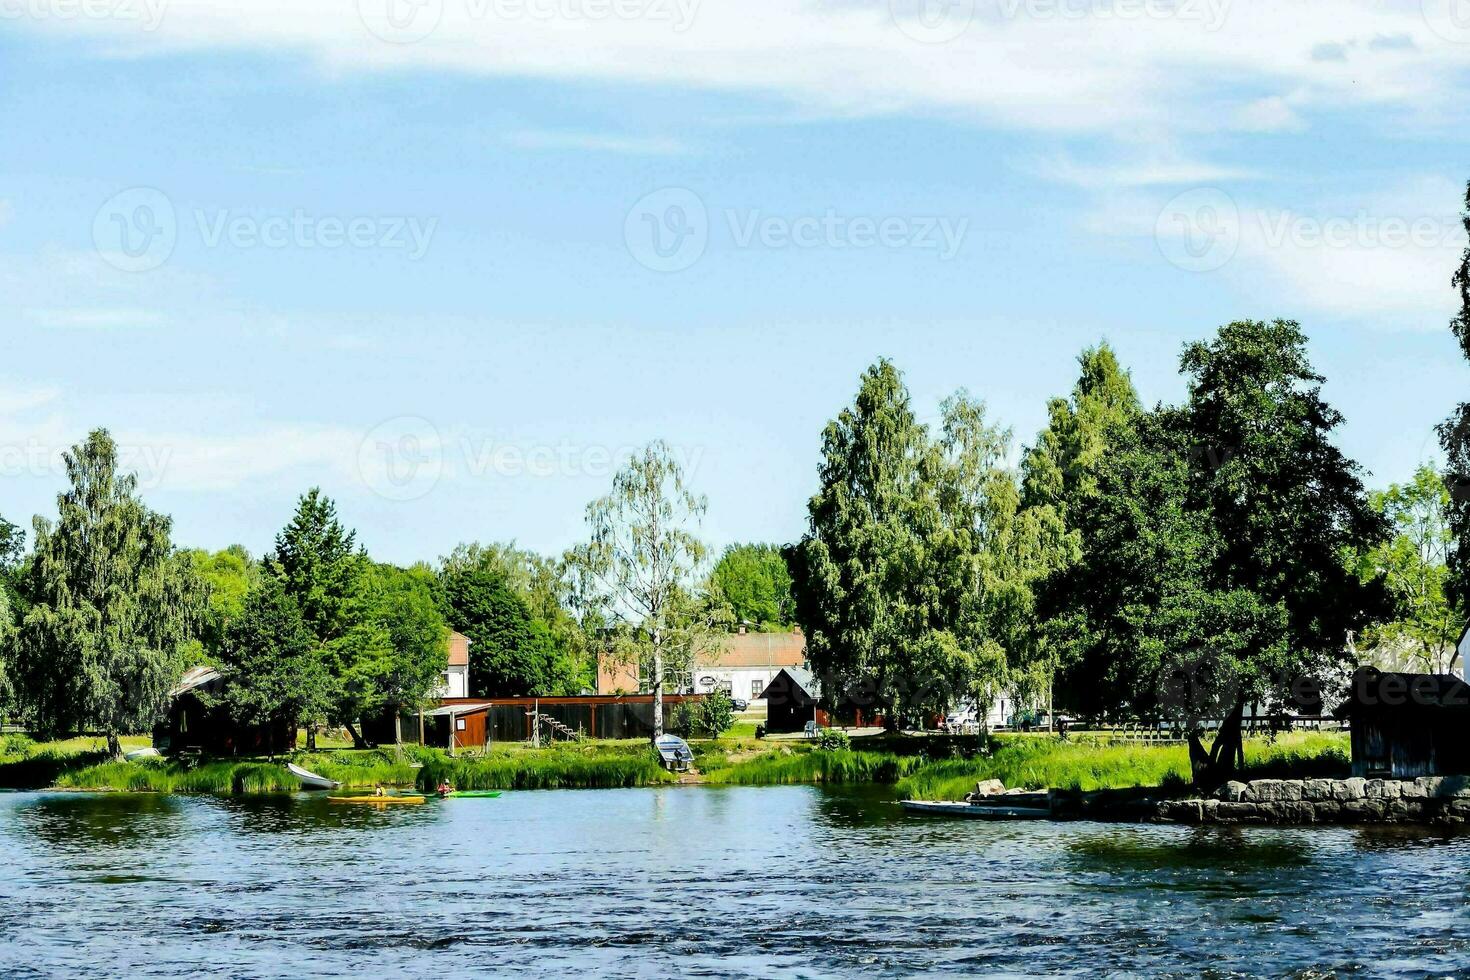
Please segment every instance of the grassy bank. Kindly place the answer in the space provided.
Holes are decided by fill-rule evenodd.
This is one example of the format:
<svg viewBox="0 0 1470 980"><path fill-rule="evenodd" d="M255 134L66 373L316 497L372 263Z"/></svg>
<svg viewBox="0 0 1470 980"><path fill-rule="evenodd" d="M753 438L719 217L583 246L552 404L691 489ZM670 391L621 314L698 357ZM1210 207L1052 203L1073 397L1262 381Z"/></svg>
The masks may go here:
<svg viewBox="0 0 1470 980"><path fill-rule="evenodd" d="M890 751L824 751L807 744L787 743L774 748L764 742L720 740L696 745L696 764L709 783L720 785L782 785L815 783L834 784L857 783L894 783L923 764L923 756L898 754Z"/></svg>
<svg viewBox="0 0 1470 980"><path fill-rule="evenodd" d="M919 768L897 785L901 798L954 800L962 798L977 781L994 778L1010 787L1088 790L1172 785L1182 787L1191 779L1187 746L1104 742L1079 737L1065 743L1050 738L1026 736L997 737L997 747L990 756L934 762ZM1345 775L1349 767L1349 747L1346 733L1292 733L1273 740L1248 739L1245 746L1246 768L1243 778L1273 778Z"/></svg>
<svg viewBox="0 0 1470 980"><path fill-rule="evenodd" d="M498 747L480 756L451 758L436 752L418 773L417 786L430 791L444 779L461 790L636 787L672 782L675 778L662 769L654 752L645 740L577 743L537 749L515 746Z"/></svg>

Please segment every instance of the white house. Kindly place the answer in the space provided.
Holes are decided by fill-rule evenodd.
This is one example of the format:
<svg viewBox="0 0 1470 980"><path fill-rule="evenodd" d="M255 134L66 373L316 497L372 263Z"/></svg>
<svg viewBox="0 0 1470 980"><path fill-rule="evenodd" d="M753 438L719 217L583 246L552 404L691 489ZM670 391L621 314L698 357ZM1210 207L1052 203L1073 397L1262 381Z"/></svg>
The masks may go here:
<svg viewBox="0 0 1470 980"><path fill-rule="evenodd" d="M437 696L441 698L469 698L469 649L471 641L467 636L451 630L448 641L448 664Z"/></svg>
<svg viewBox="0 0 1470 980"><path fill-rule="evenodd" d="M717 643L696 654L690 674L690 688L697 694L723 690L734 698L752 701L757 699L783 667L801 667L805 659L805 637L800 631L777 633L740 633L719 637Z"/></svg>

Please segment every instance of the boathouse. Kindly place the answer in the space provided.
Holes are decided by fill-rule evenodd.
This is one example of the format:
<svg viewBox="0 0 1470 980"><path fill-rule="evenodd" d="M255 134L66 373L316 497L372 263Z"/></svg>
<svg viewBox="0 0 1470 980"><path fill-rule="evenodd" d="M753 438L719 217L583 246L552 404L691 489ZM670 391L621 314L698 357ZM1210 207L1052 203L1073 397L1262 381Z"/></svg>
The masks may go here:
<svg viewBox="0 0 1470 980"><path fill-rule="evenodd" d="M228 682L218 670L203 665L187 670L171 693L167 716L153 730L153 746L164 752L197 751L212 755L248 755L289 751L296 747L297 729L293 719L279 720L273 724L250 726L236 724L213 698L221 693Z"/></svg>
<svg viewBox="0 0 1470 980"><path fill-rule="evenodd" d="M581 737L604 739L650 738L654 732L652 694L603 696L475 698L445 698L438 706L399 719L399 730L403 741L456 750L481 748L499 742L548 742ZM703 700L701 695L665 695L663 699L663 729L672 727L673 713L682 702Z"/></svg>
<svg viewBox="0 0 1470 980"><path fill-rule="evenodd" d="M1334 713L1350 720L1352 775L1370 778L1412 779L1421 776L1470 775L1470 685L1457 675L1384 672L1368 666L1355 673L1348 698Z"/></svg>

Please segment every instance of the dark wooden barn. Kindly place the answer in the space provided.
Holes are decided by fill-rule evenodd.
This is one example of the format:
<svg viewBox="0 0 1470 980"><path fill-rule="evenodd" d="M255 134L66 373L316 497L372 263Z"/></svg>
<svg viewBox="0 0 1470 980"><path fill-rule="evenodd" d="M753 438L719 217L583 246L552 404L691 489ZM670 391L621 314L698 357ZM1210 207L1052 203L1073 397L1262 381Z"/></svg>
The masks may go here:
<svg viewBox="0 0 1470 980"><path fill-rule="evenodd" d="M208 703L210 696L219 694L227 682L218 671L208 667L195 667L186 672L177 687L171 693L167 716L153 729L154 746L165 753L196 751L212 755L254 755L286 752L295 748L297 741L297 725L283 721L274 725L238 726L220 706Z"/></svg>
<svg viewBox="0 0 1470 980"><path fill-rule="evenodd" d="M1452 675L1395 673L1366 668L1356 672L1348 698L1335 713L1350 720L1353 776L1405 779L1434 775L1470 775L1470 688L1462 678Z"/></svg>
<svg viewBox="0 0 1470 980"><path fill-rule="evenodd" d="M759 696L767 705L766 731L773 733L802 732L807 723L814 721L822 727L828 726L830 721L827 711L820 706L822 693L820 683L808 669L797 667L787 667L781 669Z"/></svg>

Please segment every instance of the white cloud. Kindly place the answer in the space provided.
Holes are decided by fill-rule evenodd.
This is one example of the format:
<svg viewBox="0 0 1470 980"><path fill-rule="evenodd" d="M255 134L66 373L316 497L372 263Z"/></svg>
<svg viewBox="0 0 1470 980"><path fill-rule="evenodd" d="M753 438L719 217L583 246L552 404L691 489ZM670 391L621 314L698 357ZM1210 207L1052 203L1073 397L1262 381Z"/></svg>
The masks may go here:
<svg viewBox="0 0 1470 980"><path fill-rule="evenodd" d="M614 153L628 155L659 156L688 155L692 150L684 143L675 139L663 137L633 137L593 133L541 131L521 131L506 135L506 142L513 147L530 150L570 150Z"/></svg>
<svg viewBox="0 0 1470 980"><path fill-rule="evenodd" d="M786 0L648 0L596 5L553 0L427 0L412 7L400 0L303 0L247 3L240 0L171 0L155 30L119 18L33 21L32 28L92 34L106 41L101 51L138 56L214 48L301 52L334 74L409 70L693 87L767 95L831 114L935 111L1023 129L1114 133L1119 126L1166 125L1176 130L1204 132L1235 124L1255 129L1290 127L1313 108L1352 105L1444 105L1470 60L1470 45L1445 38L1414 0L1193 0L1173 6L1156 2L1121 6L1081 0L959 0L941 9L950 21L927 25L915 17L916 0L851 0L841 3ZM386 15L390 2L401 17L396 28Z"/></svg>
<svg viewBox="0 0 1470 980"><path fill-rule="evenodd" d="M1081 164L1064 154L1040 161L1035 168L1037 175L1050 180L1090 189L1209 184L1254 179L1260 175L1253 171L1174 157L1154 157L1137 161L1099 164Z"/></svg>
<svg viewBox="0 0 1470 980"><path fill-rule="evenodd" d="M61 394L60 389L53 387L10 387L0 382L0 417L23 413L54 402Z"/></svg>

